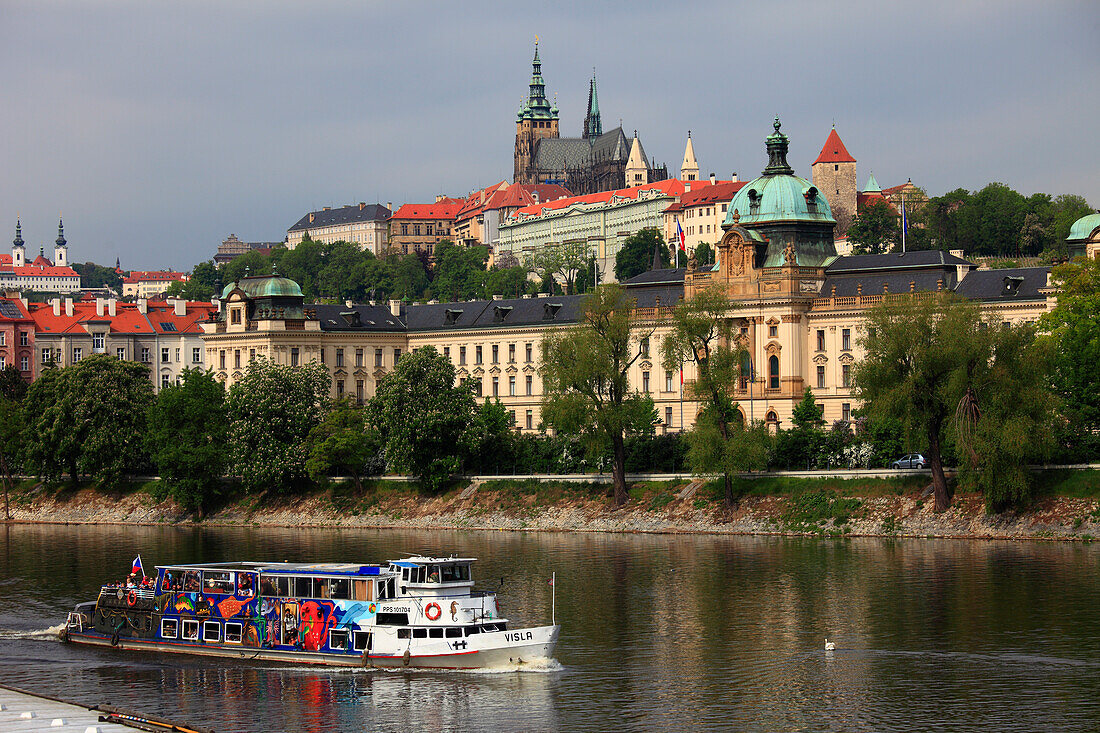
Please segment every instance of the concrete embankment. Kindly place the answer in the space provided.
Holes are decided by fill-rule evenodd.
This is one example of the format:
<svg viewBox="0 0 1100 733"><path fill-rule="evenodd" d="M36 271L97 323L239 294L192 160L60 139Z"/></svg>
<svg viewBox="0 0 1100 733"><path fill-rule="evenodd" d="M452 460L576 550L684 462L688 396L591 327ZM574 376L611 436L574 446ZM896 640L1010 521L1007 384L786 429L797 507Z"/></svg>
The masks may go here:
<svg viewBox="0 0 1100 733"><path fill-rule="evenodd" d="M203 516L201 524L221 526L335 527L673 533L764 534L1090 540L1100 537L1100 467L1074 467L1047 474L1039 497L1027 510L989 514L979 494L958 493L947 512L935 513L927 488L928 478L919 472L845 472L826 475L774 474L739 480L737 488L740 495L734 507L728 509L721 500L721 484L679 475L632 477L629 502L615 507L604 477L482 477L458 483L444 494L425 496L408 480L374 480L357 490L347 483L333 484L306 494L243 495L226 501ZM12 521L86 524L188 524L200 522L196 515L161 497L154 481L123 492L105 492L89 486L74 490L29 482L11 497Z"/></svg>

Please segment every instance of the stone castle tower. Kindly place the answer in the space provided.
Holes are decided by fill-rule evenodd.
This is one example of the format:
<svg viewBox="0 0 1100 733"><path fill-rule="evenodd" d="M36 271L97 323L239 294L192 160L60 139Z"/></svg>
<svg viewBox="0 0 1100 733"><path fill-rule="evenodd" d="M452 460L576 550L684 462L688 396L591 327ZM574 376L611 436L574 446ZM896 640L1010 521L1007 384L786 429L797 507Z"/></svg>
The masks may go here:
<svg viewBox="0 0 1100 733"><path fill-rule="evenodd" d="M856 161L847 150L834 127L831 131L818 157L812 165L812 180L814 185L828 200L837 224L836 237L844 237L857 211L857 184Z"/></svg>
<svg viewBox="0 0 1100 733"><path fill-rule="evenodd" d="M536 40L529 91L529 98L517 114L514 165L514 183L538 184L537 175L531 176L531 165L538 141L545 138L559 138L558 108L546 99L545 84L541 74L541 63Z"/></svg>

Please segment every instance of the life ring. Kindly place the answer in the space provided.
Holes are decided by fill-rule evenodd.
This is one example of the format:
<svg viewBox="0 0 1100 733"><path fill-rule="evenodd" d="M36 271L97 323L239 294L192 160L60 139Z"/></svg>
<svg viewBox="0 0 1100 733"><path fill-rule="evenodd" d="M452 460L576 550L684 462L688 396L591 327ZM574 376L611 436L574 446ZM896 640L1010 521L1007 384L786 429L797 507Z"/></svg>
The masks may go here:
<svg viewBox="0 0 1100 733"><path fill-rule="evenodd" d="M436 621L442 616L442 610L439 604L432 602L426 606L424 614L427 619L431 621Z"/></svg>
<svg viewBox="0 0 1100 733"><path fill-rule="evenodd" d="M127 604L132 607L136 604L137 600L137 594L135 589L131 589L127 596Z"/></svg>

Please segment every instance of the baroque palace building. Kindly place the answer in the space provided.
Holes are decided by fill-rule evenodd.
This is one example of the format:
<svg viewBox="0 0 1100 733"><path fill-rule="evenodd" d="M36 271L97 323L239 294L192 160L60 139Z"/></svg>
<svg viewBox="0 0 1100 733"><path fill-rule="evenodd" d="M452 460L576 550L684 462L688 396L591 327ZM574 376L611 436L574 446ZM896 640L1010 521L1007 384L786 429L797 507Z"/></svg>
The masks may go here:
<svg viewBox="0 0 1100 733"><path fill-rule="evenodd" d="M982 302L992 322L1032 322L1054 304L1048 267L981 271L960 256L937 251L843 257L836 255L833 237L835 223L828 199L813 183L795 175L787 162L788 141L777 119L767 140L768 164L761 176L738 188L726 210L715 265L699 268L692 257L687 269L649 271L623 284L637 314L635 345L641 355L629 373L632 386L654 398L663 431L678 431L694 422L697 406L684 399L680 368L664 371L659 358L661 342L669 334L671 309L682 299L691 299L704 288L719 287L735 302L728 315L745 346L751 363L737 387L738 406L746 419L764 420L773 428L789 425L792 411L808 387L823 408L826 421L849 419L856 405L851 386L852 366L861 358L860 339L865 311L886 298L931 297L949 290ZM366 400L405 353L430 345L453 362L461 380L471 380L480 396L499 398L512 414L517 430L540 430L540 344L548 332L577 325L584 296L544 296L449 303L310 305L294 281L274 275L244 278L226 286L220 296L218 312L202 325L206 363L229 385L242 377L249 360L262 357L281 364L322 363L332 375L331 395ZM1094 247L1100 228L1100 219L1079 222L1072 234ZM695 377L691 363L681 373L686 384Z"/></svg>

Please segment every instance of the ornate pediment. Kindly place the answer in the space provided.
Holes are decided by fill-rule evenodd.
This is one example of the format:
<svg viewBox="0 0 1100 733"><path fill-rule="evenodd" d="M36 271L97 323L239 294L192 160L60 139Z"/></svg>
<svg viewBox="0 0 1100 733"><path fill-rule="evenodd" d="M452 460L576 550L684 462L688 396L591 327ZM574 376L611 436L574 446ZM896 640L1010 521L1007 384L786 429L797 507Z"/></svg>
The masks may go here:
<svg viewBox="0 0 1100 733"><path fill-rule="evenodd" d="M528 364L524 366L522 371L526 374L534 374L537 370L532 364Z"/></svg>
<svg viewBox="0 0 1100 733"><path fill-rule="evenodd" d="M489 370L489 374L496 375L497 375L501 374L501 370L499 366L492 366Z"/></svg>
<svg viewBox="0 0 1100 733"><path fill-rule="evenodd" d="M515 374L519 372L518 368L514 365L510 365L506 367L505 372L509 374Z"/></svg>
<svg viewBox="0 0 1100 733"><path fill-rule="evenodd" d="M386 370L379 368L381 369L376 369L373 375L376 381L383 379L386 375Z"/></svg>
<svg viewBox="0 0 1100 733"><path fill-rule="evenodd" d="M644 371L648 371L652 370L652 362L648 360L644 360L640 362L640 368Z"/></svg>
<svg viewBox="0 0 1100 733"><path fill-rule="evenodd" d="M828 357L823 354L818 354L813 357L812 361L818 365L825 365L828 361Z"/></svg>
<svg viewBox="0 0 1100 733"><path fill-rule="evenodd" d="M765 347L765 352L769 355L777 354L782 350L782 345L775 341L770 341Z"/></svg>
<svg viewBox="0 0 1100 733"><path fill-rule="evenodd" d="M479 377L483 376L485 373L484 369L478 365L472 372L473 375Z"/></svg>
<svg viewBox="0 0 1100 733"><path fill-rule="evenodd" d="M766 325L772 326L776 326L780 324L780 319L773 316L765 321Z"/></svg>
<svg viewBox="0 0 1100 733"><path fill-rule="evenodd" d="M335 377L344 377L348 376L348 371L341 367L335 369L333 373Z"/></svg>
<svg viewBox="0 0 1100 733"><path fill-rule="evenodd" d="M846 352L839 357L838 360L841 364L852 364L855 360L852 354Z"/></svg>

